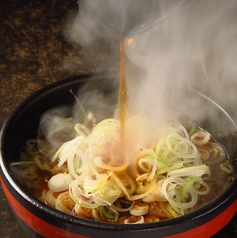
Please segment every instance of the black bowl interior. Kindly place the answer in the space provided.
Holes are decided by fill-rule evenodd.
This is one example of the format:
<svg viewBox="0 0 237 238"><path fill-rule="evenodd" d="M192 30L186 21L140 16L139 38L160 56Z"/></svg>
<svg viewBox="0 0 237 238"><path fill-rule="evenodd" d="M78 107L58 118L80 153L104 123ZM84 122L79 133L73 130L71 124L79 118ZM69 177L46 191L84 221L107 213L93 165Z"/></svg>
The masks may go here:
<svg viewBox="0 0 237 238"><path fill-rule="evenodd" d="M47 206L33 197L19 182L10 169L10 163L18 160L19 156L20 150L27 140L36 136L41 115L52 108L66 106L72 111L75 101L75 99L69 91L71 89L76 93L84 84L89 82L88 87L95 87L103 92L104 95L110 95L111 87L113 92L118 92L118 87L119 77L117 73L107 74L83 75L61 81L46 87L30 96L14 110L6 122L2 129L1 138L1 150L4 166L8 174L12 178L13 187L28 198L29 202L41 208L41 210L54 215L66 221L77 224L84 224L84 226L97 227L109 230L139 230L160 229L164 226L170 226L184 222L188 220L193 222L195 226L202 223L200 218L211 211L214 211L214 215L220 212L214 208L226 209L221 207L225 200L231 197L232 201L236 199L237 191L237 182L236 178L227 191L205 207L184 216L174 219L154 224L143 224L128 226L113 224L103 224L93 221L77 218L66 215ZM195 94L203 103L203 107L212 108L212 110L207 110L207 116L204 120L200 121L199 125L211 132L217 140L219 140L225 147L229 154L230 160L236 171L237 141L236 126L226 112L207 97L194 90L191 95ZM216 123L216 119L224 118L223 128L218 127ZM117 96L112 99L115 106L116 104ZM181 112L179 117L185 117ZM171 229L181 229L176 226Z"/></svg>

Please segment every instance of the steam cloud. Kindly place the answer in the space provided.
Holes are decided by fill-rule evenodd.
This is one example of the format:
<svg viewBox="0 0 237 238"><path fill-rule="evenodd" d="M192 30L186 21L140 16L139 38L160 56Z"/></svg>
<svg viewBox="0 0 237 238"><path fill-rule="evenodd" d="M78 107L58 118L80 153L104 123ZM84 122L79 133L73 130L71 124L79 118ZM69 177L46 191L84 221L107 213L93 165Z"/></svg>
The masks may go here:
<svg viewBox="0 0 237 238"><path fill-rule="evenodd" d="M133 38L132 43L125 49L127 64L127 75L129 95L129 115L142 114L150 132L155 125L180 117L184 115L194 120L203 120L209 117L220 130L233 129L233 125L221 118L219 109L213 109L213 104L207 101L196 92L188 90L190 88L195 89L213 100L230 113L233 119L237 122L237 115L235 111L237 107L237 17L237 3L233 0L224 1L220 0L184 0L180 1L174 0L120 0L116 1L110 0L80 0L79 5L79 11L73 22L70 32L70 40L91 48L98 41L104 41L111 45L119 45L119 37L123 36L123 40ZM135 67L137 74L133 73Z"/></svg>
<svg viewBox="0 0 237 238"><path fill-rule="evenodd" d="M132 37L133 41L126 51L127 60L138 68L143 73L131 81L129 103L131 111L149 115L155 122L169 118L175 113L170 109L175 106L185 114L192 113L194 118L203 118L208 110L201 99L196 101L195 94L186 96L186 87L195 88L215 101L230 113L236 121L235 109L237 102L237 78L237 44L237 3L233 0L224 1L220 0L199 1L185 0L180 1L164 0L151 0L147 1L139 0L122 0L116 1L104 0L100 1L82 0L79 5L79 12L74 20L71 31L71 40L91 47L99 39L111 40L112 44L119 44L119 36Z"/></svg>

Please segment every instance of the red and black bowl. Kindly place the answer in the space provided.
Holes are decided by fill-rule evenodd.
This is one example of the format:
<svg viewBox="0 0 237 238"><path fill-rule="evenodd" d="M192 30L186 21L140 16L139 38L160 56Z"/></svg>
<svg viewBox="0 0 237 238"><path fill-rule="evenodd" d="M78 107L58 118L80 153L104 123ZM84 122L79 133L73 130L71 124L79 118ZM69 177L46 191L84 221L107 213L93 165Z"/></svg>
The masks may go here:
<svg viewBox="0 0 237 238"><path fill-rule="evenodd" d="M37 131L39 126L40 118L45 112L53 108L61 106L65 106L72 109L75 99L69 91L71 89L76 93L87 81L98 89L103 91L105 95L109 93L113 84L113 90L117 90L117 85L113 82L119 82L118 74L100 74L93 75L84 75L63 80L48 86L38 91L29 97L24 101L14 110L6 121L1 130L0 140L1 144L0 164L1 166L0 173L2 186L13 213L25 232L31 237L64 237L78 238L95 237L135 237L140 238L147 237L151 238L164 237L170 238L185 237L210 237L215 234L220 230L230 221L237 211L237 179L236 177L229 187L219 196L214 200L205 206L195 211L180 217L160 222L143 224L131 224L127 225L104 223L75 217L68 215L56 210L45 204L33 196L19 181L11 169L10 163L19 160L20 150L28 139L36 137ZM236 172L237 139L236 130L236 126L226 112L214 102L196 91L192 92L203 102L203 107L209 105L213 110L206 110L211 115L199 124L217 136L221 135L222 141L228 152L232 164ZM216 126L216 117L224 117L226 130L220 132Z"/></svg>

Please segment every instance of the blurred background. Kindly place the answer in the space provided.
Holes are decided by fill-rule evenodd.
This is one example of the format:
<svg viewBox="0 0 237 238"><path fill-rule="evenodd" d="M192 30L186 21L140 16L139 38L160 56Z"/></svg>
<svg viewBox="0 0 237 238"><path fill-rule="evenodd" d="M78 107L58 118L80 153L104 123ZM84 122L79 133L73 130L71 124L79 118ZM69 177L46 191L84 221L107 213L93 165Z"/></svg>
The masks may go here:
<svg viewBox="0 0 237 238"><path fill-rule="evenodd" d="M78 2L73 0L53 0L49 1L45 0L2 0L0 3L0 106L0 128L13 109L28 96L46 85L75 75L119 69L120 59L119 44L113 44L113 31L109 40L98 40L89 46L85 46L68 40L68 35L71 28L71 19L75 16L78 11ZM10 237L22 238L26 237L22 230L13 216L1 186L0 187L0 238L6 238ZM237 217L235 216L222 231L221 231L214 237L237 237Z"/></svg>

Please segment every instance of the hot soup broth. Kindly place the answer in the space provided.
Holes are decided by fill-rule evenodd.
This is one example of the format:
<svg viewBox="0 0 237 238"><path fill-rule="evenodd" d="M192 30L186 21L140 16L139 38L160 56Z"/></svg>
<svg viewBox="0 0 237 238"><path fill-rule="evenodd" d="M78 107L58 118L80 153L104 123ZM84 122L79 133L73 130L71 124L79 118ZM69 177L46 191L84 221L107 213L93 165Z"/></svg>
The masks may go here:
<svg viewBox="0 0 237 238"><path fill-rule="evenodd" d="M138 145L138 150L134 156L129 157L125 150L121 151L121 134L120 121L115 118L109 118L96 123L93 113L89 111L84 122L74 125L71 118L60 121L58 130L51 135L60 145L55 151L55 145L49 142L49 135L46 136L39 130L37 139L28 140L24 148L22 148L20 162L15 162L10 165L20 181L25 186L38 198L50 206L68 214L84 218L105 222L121 223L125 224L155 222L177 217L195 210L205 205L214 199L226 189L234 178L233 169L229 162L225 148L219 143L206 131L200 128L195 123L190 123L186 126L171 124L162 127L162 136L157 141L153 141L149 146ZM125 124L133 123L134 118L128 118Z"/></svg>

